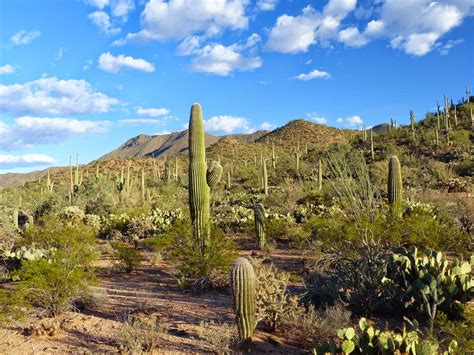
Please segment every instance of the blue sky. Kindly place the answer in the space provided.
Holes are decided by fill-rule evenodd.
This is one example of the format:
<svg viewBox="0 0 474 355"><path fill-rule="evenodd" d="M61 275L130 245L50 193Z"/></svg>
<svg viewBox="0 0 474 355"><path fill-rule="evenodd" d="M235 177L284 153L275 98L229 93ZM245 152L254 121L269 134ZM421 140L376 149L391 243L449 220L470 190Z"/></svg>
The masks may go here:
<svg viewBox="0 0 474 355"><path fill-rule="evenodd" d="M79 152L81 163L86 163L117 147L127 139L141 133L155 134L183 129L187 123L190 105L196 101L202 104L208 132L216 135L274 128L298 117L341 128L359 128L389 121L391 116L401 123L408 122L410 108L420 117L446 94L456 100L463 96L466 85L474 80L473 66L474 0L323 0L319 1L241 0L2 0L0 7L0 172L21 172L68 163L69 156Z"/></svg>

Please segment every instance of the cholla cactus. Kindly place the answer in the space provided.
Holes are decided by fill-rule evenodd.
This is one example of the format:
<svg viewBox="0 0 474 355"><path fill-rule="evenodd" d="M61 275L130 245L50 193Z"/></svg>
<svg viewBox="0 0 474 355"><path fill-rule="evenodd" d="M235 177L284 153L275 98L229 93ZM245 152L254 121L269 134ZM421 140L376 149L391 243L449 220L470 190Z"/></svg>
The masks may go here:
<svg viewBox="0 0 474 355"><path fill-rule="evenodd" d="M266 222L265 210L264 206L261 204L256 204L254 208L254 220L256 236L257 240L257 245L262 251L266 244L266 229L265 220Z"/></svg>
<svg viewBox="0 0 474 355"><path fill-rule="evenodd" d="M250 348L251 340L256 324L256 282L255 273L253 267L247 259L240 257L233 264L231 271L231 285L233 300L234 311L240 339L243 347Z"/></svg>

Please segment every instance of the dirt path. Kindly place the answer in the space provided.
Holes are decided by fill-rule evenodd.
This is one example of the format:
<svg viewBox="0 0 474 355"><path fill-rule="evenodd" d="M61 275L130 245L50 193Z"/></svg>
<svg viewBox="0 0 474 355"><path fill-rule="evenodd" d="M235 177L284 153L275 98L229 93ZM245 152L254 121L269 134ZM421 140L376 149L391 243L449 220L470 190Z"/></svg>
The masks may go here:
<svg viewBox="0 0 474 355"><path fill-rule="evenodd" d="M98 286L94 288L97 295L102 295L96 307L82 313L68 312L54 320L60 325L60 329L54 336L42 335L27 336L24 332L25 326L16 326L0 329L0 353L17 354L31 354L76 352L119 352L124 320L130 315L145 320L155 316L167 326L168 332L159 348L159 352L180 352L195 353L209 352L210 348L206 340L200 337L200 323L213 321L219 324L226 323L235 328L230 295L227 291L217 292L209 292L202 295L192 295L178 288L171 268L165 261L155 265L144 263L132 274L116 273L100 273ZM299 350L284 344L284 339L257 330L255 337L256 352L297 353ZM275 260L278 265L285 260L285 251L275 251ZM38 320L30 319L26 324L38 324Z"/></svg>

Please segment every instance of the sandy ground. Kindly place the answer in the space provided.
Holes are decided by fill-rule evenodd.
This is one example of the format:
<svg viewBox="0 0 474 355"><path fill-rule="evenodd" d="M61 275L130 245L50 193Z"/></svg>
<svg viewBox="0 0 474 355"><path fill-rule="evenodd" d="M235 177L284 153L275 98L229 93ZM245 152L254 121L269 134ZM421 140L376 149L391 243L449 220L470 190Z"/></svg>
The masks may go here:
<svg viewBox="0 0 474 355"><path fill-rule="evenodd" d="M212 321L220 324L226 323L235 328L230 295L228 290L214 291L199 295L194 295L178 288L173 274L173 270L165 261L154 265L145 262L135 271L130 274L104 271L110 270L111 261L105 260L101 262L104 272L99 273L99 283L94 289L102 296L96 307L80 312L67 312L53 320L59 325L59 330L53 336L45 335L28 335L25 331L29 325L37 325L41 320L32 319L4 328L0 328L0 354L19 354L119 352L125 319L130 315L146 321L156 317L167 326L168 331L159 347L158 353L168 352L202 353L211 351L207 341L200 334L200 323ZM302 351L285 342L284 336L257 331L254 338L255 352L297 353ZM298 268L302 258L297 255L290 255L288 251L278 249L273 252L272 259L277 266L294 273ZM250 254L250 250L242 250L242 254Z"/></svg>

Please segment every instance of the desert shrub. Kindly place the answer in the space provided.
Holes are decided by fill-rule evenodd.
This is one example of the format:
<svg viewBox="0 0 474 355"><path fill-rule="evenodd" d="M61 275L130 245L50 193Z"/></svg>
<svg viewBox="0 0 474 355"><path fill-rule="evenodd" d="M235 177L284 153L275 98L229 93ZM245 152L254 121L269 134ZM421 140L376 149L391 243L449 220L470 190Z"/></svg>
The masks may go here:
<svg viewBox="0 0 474 355"><path fill-rule="evenodd" d="M336 336L336 330L340 328L349 326L351 323L351 312L341 305L337 304L329 307L318 309L313 306L308 307L296 306L293 312L289 313L285 320L288 330L291 330L293 340L305 345L305 347L312 347L318 341Z"/></svg>
<svg viewBox="0 0 474 355"><path fill-rule="evenodd" d="M29 305L25 300L22 294L13 290L4 289L0 288L0 326L8 324L16 320L21 319L26 316Z"/></svg>
<svg viewBox="0 0 474 355"><path fill-rule="evenodd" d="M266 230L269 241L273 239L279 238L283 237L287 235L289 230L289 224L287 219L285 218L272 218L271 217L267 219L266 226Z"/></svg>
<svg viewBox="0 0 474 355"><path fill-rule="evenodd" d="M163 342L164 337L167 333L167 328L158 317L154 317L148 322L143 321L134 317L129 317L121 330L121 334L119 346L119 350L131 353L148 353L156 351Z"/></svg>
<svg viewBox="0 0 474 355"><path fill-rule="evenodd" d="M368 314L376 312L385 307L386 298L382 280L385 276L386 265L388 261L388 248L380 242L366 236L359 243L347 242L331 249L323 258L319 259L319 272L317 268L305 276L306 291L303 300L317 305L324 301L333 303L336 298L356 312Z"/></svg>
<svg viewBox="0 0 474 355"><path fill-rule="evenodd" d="M85 213L80 207L76 206L67 206L64 210L60 215L60 218L68 220L77 221L81 221L85 218Z"/></svg>
<svg viewBox="0 0 474 355"><path fill-rule="evenodd" d="M212 321L208 322L204 321L200 323L200 327L198 331L200 338L204 340L208 345L211 351L218 354L230 353L236 344L238 339L236 330L235 326L226 323L218 324Z"/></svg>
<svg viewBox="0 0 474 355"><path fill-rule="evenodd" d="M130 273L135 269L136 269L143 259L140 250L134 247L128 246L127 244L119 242L114 242L111 244L114 251L114 256L118 261L120 266L125 272Z"/></svg>
<svg viewBox="0 0 474 355"><path fill-rule="evenodd" d="M98 215L90 214L85 214L83 221L86 226L88 226L97 232L100 230L101 226L101 220L99 216Z"/></svg>
<svg viewBox="0 0 474 355"><path fill-rule="evenodd" d="M187 218L179 221L169 230L165 233L154 238L149 239L147 243L162 252L163 256L171 260L177 270L177 278L181 286L186 287L190 287L197 292L210 288L224 285L229 270L232 263L238 254L236 250L235 242L226 237L220 229L214 225L211 226L211 233L206 247L207 253L203 256L200 251L198 241L193 237L191 223Z"/></svg>
<svg viewBox="0 0 474 355"><path fill-rule="evenodd" d="M439 311L434 322L434 334L438 334L443 339L444 345L448 344L453 340L457 341L459 346L458 351L459 354L469 354L474 353L474 311L473 307L469 307L467 306L464 312L464 319L455 319L457 320L450 319L442 312Z"/></svg>
<svg viewBox="0 0 474 355"><path fill-rule="evenodd" d="M145 239L153 235L154 232L153 225L149 220L142 218L133 219L127 224L126 229L126 234L131 241L136 240Z"/></svg>
<svg viewBox="0 0 474 355"><path fill-rule="evenodd" d="M34 241L38 247L49 251L48 258L39 258L31 260L22 260L21 268L14 273L14 278L19 280L18 288L14 291L21 295L25 301L32 305L36 305L43 309L43 313L50 316L54 316L68 309L74 308L74 301L88 292L88 286L96 279L91 265L96 258L94 232L82 223L68 223L53 217L41 220L35 228L30 230L24 237L22 241L26 246Z"/></svg>

